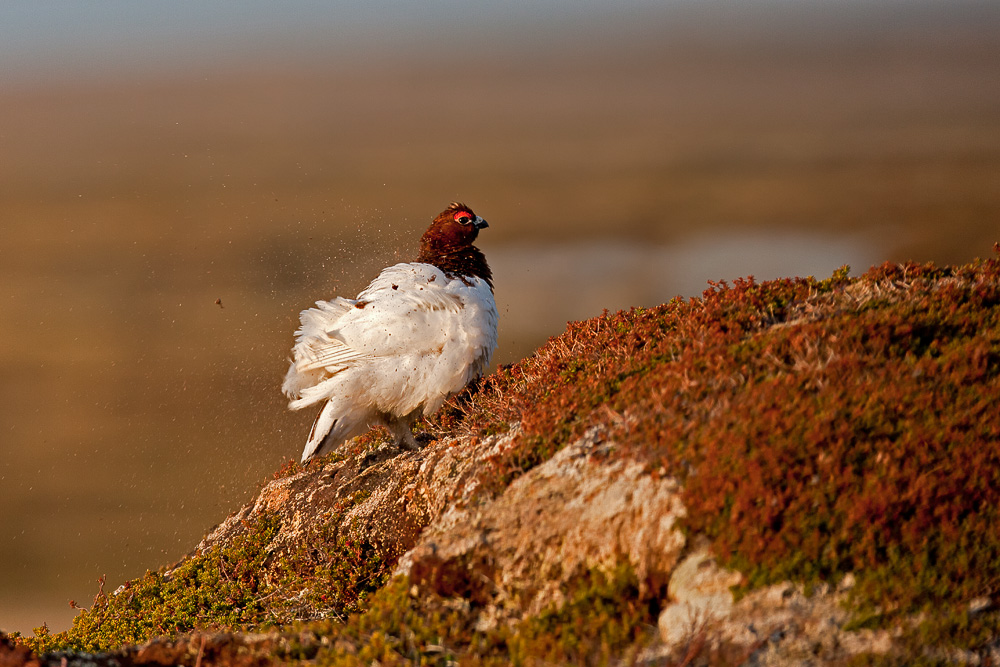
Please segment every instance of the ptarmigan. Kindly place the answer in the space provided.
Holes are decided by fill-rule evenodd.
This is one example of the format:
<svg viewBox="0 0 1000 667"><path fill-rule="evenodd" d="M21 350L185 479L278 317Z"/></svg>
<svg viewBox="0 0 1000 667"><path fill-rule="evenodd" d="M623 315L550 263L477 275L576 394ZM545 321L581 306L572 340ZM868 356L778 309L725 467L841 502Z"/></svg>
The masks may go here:
<svg viewBox="0 0 1000 667"><path fill-rule="evenodd" d="M498 316L493 293L492 274L483 253L472 244L487 223L464 204L453 203L435 218L421 239L417 261L387 267L356 299L336 298L301 312L291 364L282 387L293 411L322 403L302 454L302 462L329 451L376 425L387 426L399 447L418 448L409 426L421 415L430 415L439 409L446 398L483 373L496 347Z"/></svg>

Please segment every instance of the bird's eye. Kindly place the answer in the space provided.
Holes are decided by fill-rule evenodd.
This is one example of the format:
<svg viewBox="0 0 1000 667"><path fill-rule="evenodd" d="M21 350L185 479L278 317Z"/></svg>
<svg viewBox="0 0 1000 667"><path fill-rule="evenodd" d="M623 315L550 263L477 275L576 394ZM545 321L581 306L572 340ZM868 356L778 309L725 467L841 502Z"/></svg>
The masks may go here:
<svg viewBox="0 0 1000 667"><path fill-rule="evenodd" d="M466 225L472 222L472 218L468 214L464 213L460 213L455 215L455 220L461 224Z"/></svg>

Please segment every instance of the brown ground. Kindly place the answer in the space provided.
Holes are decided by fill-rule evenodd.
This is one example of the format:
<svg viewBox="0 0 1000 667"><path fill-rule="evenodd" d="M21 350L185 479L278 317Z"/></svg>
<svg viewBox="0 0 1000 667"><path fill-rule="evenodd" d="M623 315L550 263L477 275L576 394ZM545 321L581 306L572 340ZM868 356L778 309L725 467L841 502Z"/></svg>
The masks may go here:
<svg viewBox="0 0 1000 667"><path fill-rule="evenodd" d="M748 232L780 236L813 232L863 243L874 258L958 262L989 253L1000 232L1000 72L994 63L995 31L983 20L939 17L888 31L767 33L741 39L699 40L680 32L615 51L578 45L509 58L427 56L339 66L336 61L296 63L19 87L0 92L0 214L4 223L0 246L0 500L0 629L29 631L44 620L59 630L71 619L70 597L85 605L104 573L110 586L178 557L283 461L298 454L311 415L287 415L278 386L298 311L317 298L354 293L385 263L407 258L424 223L453 198L462 198L493 224L480 243L486 251L583 241L679 246L693 239ZM564 321L524 321L522 304L540 294L503 293L504 275L497 273L503 332L498 361L511 361L537 346L539 332L558 333ZM588 264L562 277L570 285L596 269Z"/></svg>

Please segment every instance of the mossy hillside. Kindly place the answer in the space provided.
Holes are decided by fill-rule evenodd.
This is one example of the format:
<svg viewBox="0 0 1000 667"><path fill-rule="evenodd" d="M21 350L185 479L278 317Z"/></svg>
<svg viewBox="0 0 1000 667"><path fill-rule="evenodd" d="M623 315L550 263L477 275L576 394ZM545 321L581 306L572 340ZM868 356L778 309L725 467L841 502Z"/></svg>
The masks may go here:
<svg viewBox="0 0 1000 667"><path fill-rule="evenodd" d="M676 475L683 479L688 530L709 535L722 561L745 572L752 586L786 578L810 582L835 580L847 572L855 573L854 604L857 625L885 625L907 617L912 644L945 642L974 647L999 634L996 611L967 612L970 600L998 602L1000 574L997 523L1000 344L1000 261L995 259L952 268L927 265L882 266L852 280L843 269L827 280L791 279L757 284L751 279L715 285L700 298L612 314L572 324L531 358L498 371L461 395L421 427L428 435L462 434L475 438L506 430L511 422L520 422L520 434L512 447L481 470L481 493L494 494L591 427L600 426L618 449L608 455L643 460L651 473ZM228 603L214 595L204 605L219 611L170 628L261 625L296 616L286 605L280 615L268 595L280 589L307 597L338 591L326 609L333 618L352 608L362 612L315 630L348 637L346 646L404 659L414 642L391 619L393 588L351 601L349 591L374 590L384 581L385 560L360 558L344 568L330 549L329 572L316 577L317 560L287 571L286 579L267 578L250 601ZM82 622L63 638L81 647L108 647L143 635L110 634ZM466 661L521 655L511 649L478 643L471 635L449 639ZM423 604L415 599L407 603L415 610L438 610L449 623L470 632L473 614L457 600ZM643 607L646 603L624 586L616 603ZM565 657L578 637L571 631L554 642ZM336 456L354 455L378 438L369 435ZM556 609L571 628L583 607ZM519 624L507 646L534 632ZM134 613L152 616L154 606L172 607L156 601ZM323 607L313 602L304 618ZM209 587L224 591L211 574ZM440 646L428 633L425 646Z"/></svg>
<svg viewBox="0 0 1000 667"><path fill-rule="evenodd" d="M257 630L277 627L298 619L324 617L344 618L364 607L365 598L386 584L394 558L377 552L371 545L351 538L351 531L344 530L343 517L355 498L318 522L296 549L273 553L269 547L281 524L274 515L266 515L227 545L189 556L172 568L146 573L143 577L125 583L120 589L109 594L101 590L90 608L81 610L69 631L52 635L44 627L37 629L34 637L22 640L39 654L56 650L107 651L161 636L173 637L195 630Z"/></svg>
<svg viewBox="0 0 1000 667"><path fill-rule="evenodd" d="M609 665L634 655L654 640L659 600L640 592L639 581L631 567L625 563L609 571L594 569L574 577L563 586L564 603L550 605L537 615L511 625L501 624L485 630L475 628L476 604L462 598L441 596L430 590L419 590L403 576L382 587L366 601L365 610L346 617L334 615L325 620L260 626L273 632L261 636L258 650L251 644L246 654L263 659L251 664L272 662L291 663L306 660L313 664L343 667L375 664L390 665L486 665L496 667L512 665ZM99 651L104 648L96 645L84 646L46 635L34 640L36 651ZM193 657L182 643L159 654L181 660ZM229 643L229 639L207 634L208 643ZM95 627L112 621L108 615L92 620ZM215 627L199 624L202 633Z"/></svg>
<svg viewBox="0 0 1000 667"><path fill-rule="evenodd" d="M693 472L684 483L689 529L707 534L728 563L748 573L751 586L789 578L808 581L834 580L851 571L857 576L852 602L864 613L904 616L921 612L930 614L924 632L938 615L946 625L974 599L1000 595L1000 391L1000 274L996 260L953 271L926 267L881 267L853 285L855 306L808 313L782 327L727 345L738 374L708 401L722 409L706 410L700 420L666 420L659 460L667 466L679 456L690 457Z"/></svg>
<svg viewBox="0 0 1000 667"><path fill-rule="evenodd" d="M105 592L103 583L90 608L81 609L70 630L53 635L44 627L35 629L35 636L22 640L39 654L55 651L106 651L128 644L136 644L156 636L174 635L200 627L244 627L263 622L265 612L257 597L260 586L259 575L267 544L278 526L268 520L234 542L227 548L185 559L169 576L165 568L128 582L110 594Z"/></svg>
<svg viewBox="0 0 1000 667"><path fill-rule="evenodd" d="M924 620L912 630L920 641L956 640L969 647L1000 633L997 613L968 614L970 600L1000 600L1000 404L1000 261L992 259L958 267L885 264L851 280L843 269L827 280L791 279L757 284L751 279L715 285L700 298L614 314L572 324L533 357L490 377L479 390L439 418L443 428L471 428L485 434L499 421L521 421L522 436L497 463L489 482L501 485L544 460L586 429L600 423L620 449L614 454L647 461L652 474L676 474L683 479L688 531L709 535L723 563L747 573L750 587L790 579L809 582L834 581L850 571L857 576L852 599L861 623L883 624L922 612Z"/></svg>

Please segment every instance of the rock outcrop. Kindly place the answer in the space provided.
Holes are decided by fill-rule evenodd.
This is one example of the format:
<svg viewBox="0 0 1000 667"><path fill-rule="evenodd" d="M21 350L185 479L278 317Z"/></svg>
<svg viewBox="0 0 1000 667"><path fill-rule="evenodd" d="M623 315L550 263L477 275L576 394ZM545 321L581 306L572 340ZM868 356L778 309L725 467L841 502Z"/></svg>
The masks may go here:
<svg viewBox="0 0 1000 667"><path fill-rule="evenodd" d="M685 513L676 479L652 474L640 464L606 456L616 446L595 429L517 479L497 497L476 497L477 475L508 447L519 430L515 425L508 433L476 441L470 438L438 442L419 452L400 452L388 446L269 482L255 499L206 536L198 548L203 552L227 543L265 516L279 515L281 526L267 548L277 553L306 539L318 517L328 517L360 492L365 497L342 515L341 522L389 553L400 554L393 574L409 577L412 595L471 600L472 623L480 632L565 604L566 583L587 570L626 565L636 572L644 596L656 597L658 634L640 658L651 663L684 656L694 646L710 660L722 656L742 664L793 665L842 662L857 654L888 654L899 632L844 629L852 616L844 605L851 583L806 592L803 586L788 582L755 590L736 602L732 590L746 579L740 573L719 566L705 539L688 540L677 524Z"/></svg>

